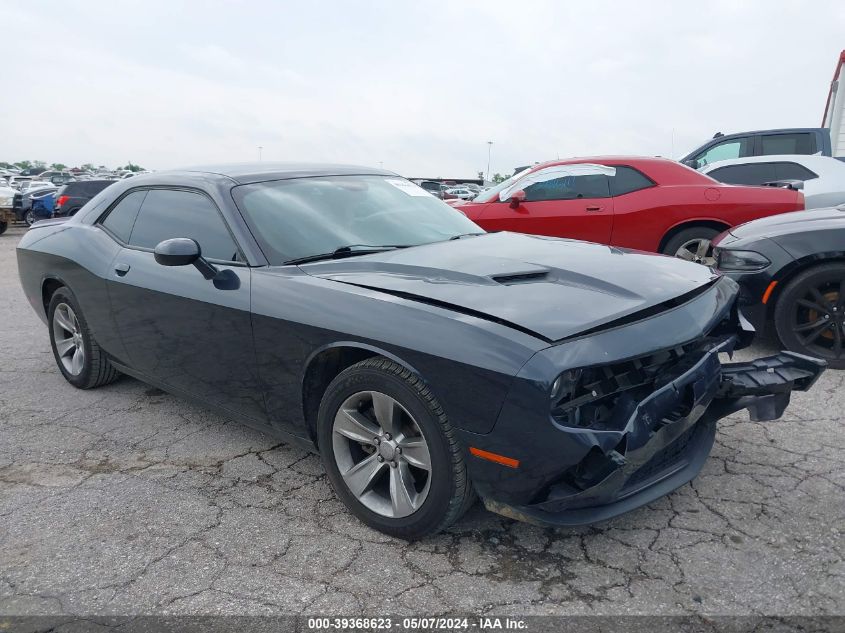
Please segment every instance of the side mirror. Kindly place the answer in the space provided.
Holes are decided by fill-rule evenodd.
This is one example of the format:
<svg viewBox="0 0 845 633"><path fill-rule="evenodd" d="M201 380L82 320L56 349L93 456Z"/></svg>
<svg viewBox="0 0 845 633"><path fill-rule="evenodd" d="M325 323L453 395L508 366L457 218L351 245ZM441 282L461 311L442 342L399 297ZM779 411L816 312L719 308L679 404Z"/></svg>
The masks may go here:
<svg viewBox="0 0 845 633"><path fill-rule="evenodd" d="M517 209L524 202L526 198L526 194L524 190L519 190L512 193L510 197L509 205L511 209Z"/></svg>
<svg viewBox="0 0 845 633"><path fill-rule="evenodd" d="M154 248L154 256L157 263L164 266L177 266L194 265L207 280L214 279L219 271L202 257L200 245L197 241L189 238L173 238L161 242Z"/></svg>
<svg viewBox="0 0 845 633"><path fill-rule="evenodd" d="M694 158L690 159L689 159L682 161L682 165L683 164L697 170L700 166L698 160Z"/></svg>

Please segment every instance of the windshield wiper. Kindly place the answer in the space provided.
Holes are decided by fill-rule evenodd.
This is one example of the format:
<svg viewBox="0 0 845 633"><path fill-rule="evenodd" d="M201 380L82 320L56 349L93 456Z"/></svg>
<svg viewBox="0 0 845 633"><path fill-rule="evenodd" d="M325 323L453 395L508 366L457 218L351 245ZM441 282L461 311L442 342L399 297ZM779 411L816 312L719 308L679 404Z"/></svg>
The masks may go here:
<svg viewBox="0 0 845 633"><path fill-rule="evenodd" d="M354 244L340 247L329 253L318 254L292 259L284 262L285 265L294 264L299 264L324 260L337 259L354 256L381 252L408 247L405 245L383 245L379 246L371 245Z"/></svg>
<svg viewBox="0 0 845 633"><path fill-rule="evenodd" d="M476 236L483 235L486 233L480 232L473 232L475 233L470 233L460 234L453 236L449 238L450 241L454 240L463 239L461 238Z"/></svg>

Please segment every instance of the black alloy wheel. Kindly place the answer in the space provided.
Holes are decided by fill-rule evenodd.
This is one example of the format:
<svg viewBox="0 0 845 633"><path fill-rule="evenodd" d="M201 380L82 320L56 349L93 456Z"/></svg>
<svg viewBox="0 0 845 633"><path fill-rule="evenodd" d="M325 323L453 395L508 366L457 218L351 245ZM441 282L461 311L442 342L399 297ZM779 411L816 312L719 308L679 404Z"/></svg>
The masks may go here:
<svg viewBox="0 0 845 633"><path fill-rule="evenodd" d="M775 308L775 326L781 341L789 350L825 359L831 368L845 369L845 263L831 263L814 267L800 274L787 285L778 299Z"/></svg>

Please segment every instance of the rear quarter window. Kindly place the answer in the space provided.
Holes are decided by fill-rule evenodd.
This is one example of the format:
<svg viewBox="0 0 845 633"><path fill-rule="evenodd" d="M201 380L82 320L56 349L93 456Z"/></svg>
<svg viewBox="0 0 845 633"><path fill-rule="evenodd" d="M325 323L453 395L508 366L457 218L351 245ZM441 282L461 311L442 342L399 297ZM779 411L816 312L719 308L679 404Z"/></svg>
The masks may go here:
<svg viewBox="0 0 845 633"><path fill-rule="evenodd" d="M611 192L613 196L620 196L654 186L656 184L641 172L629 166L615 166L616 171L615 175L610 180Z"/></svg>
<svg viewBox="0 0 845 633"><path fill-rule="evenodd" d="M108 213L105 217L100 220L100 224L122 241L126 243L128 242L140 208L147 194L146 190L135 191L123 197Z"/></svg>
<svg viewBox="0 0 845 633"><path fill-rule="evenodd" d="M775 169L778 180L799 180L806 181L818 178L817 174L804 166L793 162L780 162L775 164Z"/></svg>

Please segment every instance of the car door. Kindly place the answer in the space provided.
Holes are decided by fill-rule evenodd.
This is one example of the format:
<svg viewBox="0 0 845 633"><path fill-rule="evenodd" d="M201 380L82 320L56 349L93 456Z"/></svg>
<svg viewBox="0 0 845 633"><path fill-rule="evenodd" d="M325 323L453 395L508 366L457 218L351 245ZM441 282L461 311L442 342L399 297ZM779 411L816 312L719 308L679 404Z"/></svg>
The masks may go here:
<svg viewBox="0 0 845 633"><path fill-rule="evenodd" d="M135 218L125 217L110 223L111 212L101 223L124 243L109 272L108 288L112 311L132 368L155 380L212 404L264 422L265 410L261 388L258 382L250 312L250 272L219 210L211 199L200 191L155 188L136 191L135 196L143 196ZM230 277L226 285L207 279L193 266L164 267L155 261L153 250L160 241L177 237L193 238L199 243L203 257Z"/></svg>
<svg viewBox="0 0 845 633"><path fill-rule="evenodd" d="M479 224L488 231L502 230L540 235L571 238L602 243L609 243L613 224L613 201L610 195L608 179L602 168L592 169L585 165L557 165L528 174L503 193L507 198L502 202L496 197L483 211L479 218ZM518 190L524 191L525 199L518 205L512 204L508 196Z"/></svg>

